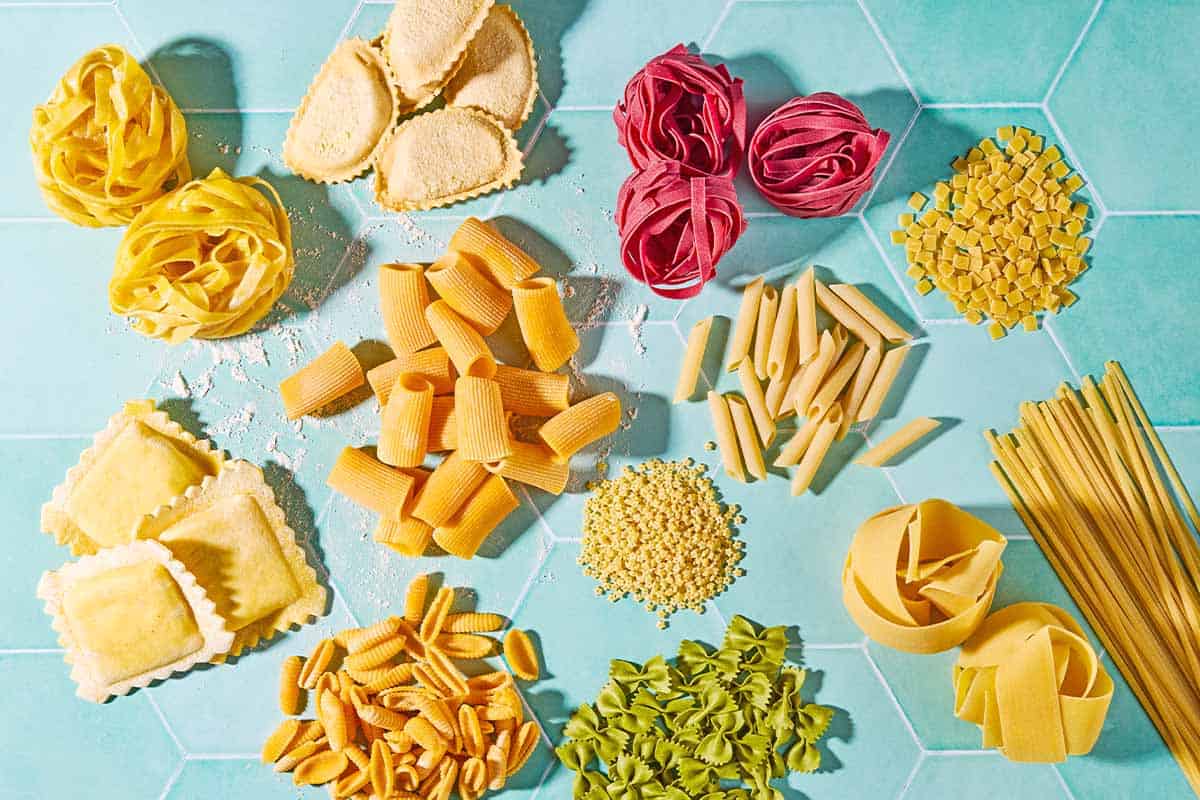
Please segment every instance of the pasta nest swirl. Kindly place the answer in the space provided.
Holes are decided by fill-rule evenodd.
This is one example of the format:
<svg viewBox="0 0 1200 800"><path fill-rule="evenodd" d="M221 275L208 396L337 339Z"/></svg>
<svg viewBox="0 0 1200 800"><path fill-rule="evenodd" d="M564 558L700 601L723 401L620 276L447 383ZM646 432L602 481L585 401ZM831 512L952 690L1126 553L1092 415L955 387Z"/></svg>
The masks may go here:
<svg viewBox="0 0 1200 800"><path fill-rule="evenodd" d="M225 338L246 332L267 313L294 277L294 260L289 219L276 190L264 180L253 176L233 178L217 167L207 178L193 180L149 205L132 223L119 246L109 287L110 304L114 313L133 318L135 331L176 344L190 338Z"/></svg>
<svg viewBox="0 0 1200 800"><path fill-rule="evenodd" d="M164 89L153 85L148 75L128 51L116 45L107 45L90 51L77 61L60 80L48 101L34 108L30 139L37 182L48 205L55 213L81 226L98 227L128 224L147 205L192 177L186 149L188 140L184 116Z"/></svg>

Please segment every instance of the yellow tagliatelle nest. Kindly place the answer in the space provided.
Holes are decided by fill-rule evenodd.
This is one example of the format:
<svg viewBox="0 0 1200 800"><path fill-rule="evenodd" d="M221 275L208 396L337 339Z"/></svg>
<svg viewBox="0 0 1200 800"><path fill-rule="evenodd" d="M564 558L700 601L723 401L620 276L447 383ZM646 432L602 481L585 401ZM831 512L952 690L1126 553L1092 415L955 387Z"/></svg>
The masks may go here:
<svg viewBox="0 0 1200 800"><path fill-rule="evenodd" d="M48 205L59 215L79 225L94 227L128 224L147 205L192 176L187 156L187 133L184 117L165 90L152 84L150 78L129 52L116 45L105 45L82 56L61 79L47 103L35 107L30 138L37 180Z"/></svg>
<svg viewBox="0 0 1200 800"><path fill-rule="evenodd" d="M997 747L1009 760L1029 762L1060 762L1070 755L1088 754L1098 738L1112 698L1114 685L1077 622L1062 609L1045 603L1018 603L991 614L963 647L954 670L955 715L981 727L984 747Z"/></svg>
<svg viewBox="0 0 1200 800"><path fill-rule="evenodd" d="M1007 540L995 529L949 502L935 499L887 509L868 519L857 531L848 554L842 578L844 604L856 623L870 639L905 652L937 653L962 643L980 625L990 606L1002 568L1000 558Z"/></svg>
<svg viewBox="0 0 1200 800"><path fill-rule="evenodd" d="M233 178L217 168L206 178L193 180L147 207L132 223L120 245L108 294L113 312L133 318L135 331L176 344L191 337L222 338L244 333L268 312L292 279L294 268L290 224L277 192L265 181L254 176Z"/></svg>

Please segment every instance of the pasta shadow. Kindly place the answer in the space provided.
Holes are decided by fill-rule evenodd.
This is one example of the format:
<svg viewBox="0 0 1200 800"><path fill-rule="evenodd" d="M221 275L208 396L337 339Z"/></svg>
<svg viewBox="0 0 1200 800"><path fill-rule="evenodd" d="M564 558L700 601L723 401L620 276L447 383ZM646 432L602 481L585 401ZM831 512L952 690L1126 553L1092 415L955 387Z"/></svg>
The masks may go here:
<svg viewBox="0 0 1200 800"><path fill-rule="evenodd" d="M929 343L918 343L910 346L909 352L878 413L869 424L873 426L877 420L895 418L929 351ZM951 418L938 417L939 421L946 422Z"/></svg>
<svg viewBox="0 0 1200 800"><path fill-rule="evenodd" d="M568 141L553 124L547 124L542 127L527 154L525 160L525 166L515 186L523 186L542 182L563 171L571 159L572 150Z"/></svg>
<svg viewBox="0 0 1200 800"><path fill-rule="evenodd" d="M272 459L263 465L264 479L275 494L276 503L284 510L286 521L295 533L297 542L305 552L307 562L316 572L317 580L326 592L324 615L332 609L333 593L329 581L328 571L324 565L323 550L320 544L315 511L309 503L304 489L295 481L293 473Z"/></svg>
<svg viewBox="0 0 1200 800"><path fill-rule="evenodd" d="M509 547L523 535L538 535L537 527L538 515L525 496L519 496L520 501L517 507L481 544L476 554L476 558L493 559L500 558Z"/></svg>
<svg viewBox="0 0 1200 800"><path fill-rule="evenodd" d="M518 13L527 26L537 52L539 82L543 96L553 105L560 99L566 81L563 66L562 41L566 33L583 13L588 4L588 0L558 0L548 3L543 0L514 0L510 4Z"/></svg>

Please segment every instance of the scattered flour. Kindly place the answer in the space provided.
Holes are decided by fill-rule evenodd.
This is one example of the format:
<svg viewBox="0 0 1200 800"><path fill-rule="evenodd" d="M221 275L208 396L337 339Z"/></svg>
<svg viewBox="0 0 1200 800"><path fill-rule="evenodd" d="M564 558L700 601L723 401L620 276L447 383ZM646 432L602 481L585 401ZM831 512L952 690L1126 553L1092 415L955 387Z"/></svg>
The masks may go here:
<svg viewBox="0 0 1200 800"><path fill-rule="evenodd" d="M181 372L177 370L174 375L171 382L171 389L174 394L181 398L189 398L191 395L191 391L187 382Z"/></svg>
<svg viewBox="0 0 1200 800"><path fill-rule="evenodd" d="M239 438L248 431L257 411L256 403L251 401L246 403L238 410L210 426L210 433L216 436Z"/></svg>

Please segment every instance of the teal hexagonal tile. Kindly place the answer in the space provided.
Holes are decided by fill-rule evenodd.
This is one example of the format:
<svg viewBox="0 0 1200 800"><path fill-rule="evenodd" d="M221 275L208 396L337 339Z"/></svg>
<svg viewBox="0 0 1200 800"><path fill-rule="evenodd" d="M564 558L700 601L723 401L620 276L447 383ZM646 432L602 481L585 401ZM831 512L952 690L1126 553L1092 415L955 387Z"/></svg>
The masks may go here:
<svg viewBox="0 0 1200 800"><path fill-rule="evenodd" d="M6 410L0 421L0 434L90 434L102 428L109 416L118 411L125 400L142 396L167 347L132 331L122 319L108 312L107 285L120 233L118 229L94 230L61 223L25 224L0 222L0 246L13 264L24 266L10 271L7 290L14 299L0 323L0 337L11 344L0 351L0 372L12 378L0 382L0 406Z"/></svg>
<svg viewBox="0 0 1200 800"><path fill-rule="evenodd" d="M925 319L956 319L960 316L941 292L936 290L922 297L912 290L913 281L904 274L907 268L904 247L890 244L890 232L897 228L899 214L913 211L906 203L913 192L921 192L930 198L935 182L949 178L953 173L950 163L985 137L994 136L998 127L1006 125L1022 125L1045 137L1047 146L1056 142L1051 127L1041 109L1021 108L976 108L960 109L924 108L920 113L913 128L869 202L863 216L875 234L890 265ZM1091 201L1086 187L1075 195L1077 199Z"/></svg>
<svg viewBox="0 0 1200 800"><path fill-rule="evenodd" d="M1185 484L1194 495L1200 493L1200 425L1191 427L1160 430L1159 435L1171 459Z"/></svg>
<svg viewBox="0 0 1200 800"><path fill-rule="evenodd" d="M44 202L35 180L29 143L29 133L34 106L47 100L64 72L88 50L107 42L119 44L136 53L136 47L111 6L56 7L39 4L5 9L4 24L0 30L0 46L8 60L8 77L0 91L0 105L11 113L10 121L0 131L0 173L6 177L6 190L0 198L0 217L57 218ZM53 31L54 52L48 53L46 31Z"/></svg>
<svg viewBox="0 0 1200 800"><path fill-rule="evenodd" d="M1194 31L1200 23L1200 7L1187 3L1166 4L1149 15L1137 0L1117 0L1104 4L1048 103L1051 111L1110 209L1166 210L1173 209L1200 209L1200 192L1192 181L1179 181L1176 176L1195 173L1200 166L1200 157L1189 142L1199 119L1200 91L1194 80ZM1127 169L1126 164L1141 162L1140 169ZM1130 87L1145 87L1146 91L1130 91ZM1141 154L1154 153L1149 161Z"/></svg>
<svg viewBox="0 0 1200 800"><path fill-rule="evenodd" d="M704 47L744 82L749 128L750 133L767 114L794 96L834 90L860 106L871 125L889 131L896 142L917 108L915 102L859 8L851 3L769 3L734 3L714 38ZM744 171L738 182L739 198L749 211L758 212L776 210L760 196ZM806 37L802 47L796 46L797 31L820 30L822 35Z"/></svg>
<svg viewBox="0 0 1200 800"><path fill-rule="evenodd" d="M15 800L38 800L51 797L70 797L85 785L94 796L155 798L182 757L143 692L117 698L106 704L97 704L75 697L75 685L68 677L69 670L60 653L34 654L0 654L0 677L7 685L22 687L5 702L6 722L0 729L0 746L10 767L0 770L0 795ZM136 742L136 754L129 750L130 742ZM72 757L64 759L61 754L69 752Z"/></svg>
<svg viewBox="0 0 1200 800"><path fill-rule="evenodd" d="M1010 336L994 343L988 339L984 330L965 324L929 325L928 339L913 348L887 401L867 435L875 444L915 417L926 416L938 418L943 426L889 469L907 503L934 497L944 498L983 518L1005 534L1025 533L1025 529L987 467L991 453L983 437L984 430L1008 431L1016 421L1020 402L1049 398L1060 383L1070 378L1067 366L1048 335L1043 332ZM873 468L852 465L853 470L869 470Z"/></svg>
<svg viewBox="0 0 1200 800"><path fill-rule="evenodd" d="M278 704L279 671L283 660L290 655L308 656L319 641L356 624L335 598L329 613L315 622L277 636L269 642L222 665L207 665L155 685L149 690L184 749L188 754L257 754L266 738L282 719ZM316 710L310 705L304 716L311 718ZM231 719L242 720L241 724L229 725Z"/></svg>
<svg viewBox="0 0 1200 800"><path fill-rule="evenodd" d="M1180 297L1188 297L1200 287L1200 279L1187 264L1187 252L1200 245L1200 217L1134 217L1116 216L1108 218L1096 239L1094 266L1079 278L1079 303L1051 321L1054 329L1079 372L1102 376L1106 360L1118 360L1125 370L1152 420L1157 424L1190 424L1200 422L1200 394L1197 390L1196 371L1186 358L1167 345L1195 323L1190 302L1162 302L1162 290L1167 286ZM1138 313L1135 308L1154 308L1153 313Z"/></svg>
<svg viewBox="0 0 1200 800"><path fill-rule="evenodd" d="M1029 13L1026 6L1009 1L958 4L927 0L901 4L866 0L866 5L923 102L1040 102L1083 28L1095 3L1091 0L1070 0L1038 7L1036 13Z"/></svg>
<svg viewBox="0 0 1200 800"><path fill-rule="evenodd" d="M937 798L957 796L967 790L973 800L1002 800L1013 797L1014 787L1020 787L1020 796L1029 800L1062 800L1069 797L1053 767L1047 764L1021 764L1009 761L999 754L941 755L931 753L923 760L907 790L906 796L916 798Z"/></svg>
<svg viewBox="0 0 1200 800"><path fill-rule="evenodd" d="M90 438L0 440L0 460L14 466L0 491L0 517L8 521L11 534L10 545L0 555L0 568L7 577L0 584L0 649L58 648L57 638L41 601L35 596L35 588L44 571L57 568L71 558L68 548L56 546L52 536L40 532L40 505L50 498L52 488L62 481L67 470L75 464L81 451L90 445Z"/></svg>
<svg viewBox="0 0 1200 800"><path fill-rule="evenodd" d="M182 6L139 0L123 0L121 7L134 33L150 53L150 60L178 104L184 108L228 109L245 108L292 108L298 105L309 83L330 52L356 5L351 0L293 3L271 0L250 4L228 0L221 0L202 6ZM288 31L264 38L262 31Z"/></svg>

